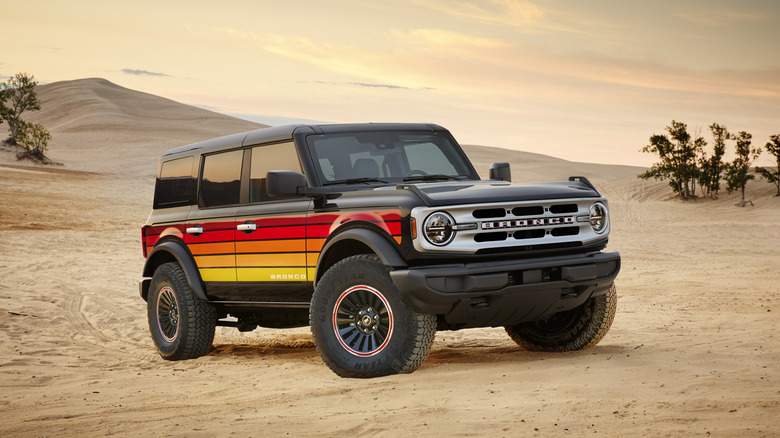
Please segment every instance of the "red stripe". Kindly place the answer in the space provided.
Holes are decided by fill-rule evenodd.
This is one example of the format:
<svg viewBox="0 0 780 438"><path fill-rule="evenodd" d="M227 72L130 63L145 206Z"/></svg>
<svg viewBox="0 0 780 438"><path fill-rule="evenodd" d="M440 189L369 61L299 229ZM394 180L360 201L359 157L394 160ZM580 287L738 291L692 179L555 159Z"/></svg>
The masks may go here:
<svg viewBox="0 0 780 438"><path fill-rule="evenodd" d="M167 225L147 228L147 232L146 233L147 237L152 237L157 236L162 237L162 235L166 235L170 234L172 230L177 230L181 233L184 233L186 226L185 224L180 224L176 225Z"/></svg>
<svg viewBox="0 0 780 438"><path fill-rule="evenodd" d="M306 227L302 226L284 227L279 227L261 228L258 224L258 229L251 233L236 232L236 240L240 241L253 240L263 240L286 239L301 239L306 237Z"/></svg>
<svg viewBox="0 0 780 438"><path fill-rule="evenodd" d="M309 225L318 224L331 224L335 222L342 222L350 220L363 220L373 222L400 221L401 217L399 210L387 210L373 211L365 210L363 211L349 211L337 213L328 213L314 214L309 217Z"/></svg>
<svg viewBox="0 0 780 438"><path fill-rule="evenodd" d="M156 226L147 229L147 245L151 247L158 243L161 238L168 235L174 235L184 239L187 244L241 241L253 241L312 238L327 238L341 226L353 221L363 221L373 223L384 229L387 233L397 238L402 235L400 210L383 210L377 211L363 210L334 213L323 213L310 215L307 222L306 216L282 216L252 219L248 218L242 218L234 221L191 222L187 224ZM236 231L236 225L248 221L256 223L258 230L248 234ZM198 225L204 229L204 233L197 236L184 233L187 227Z"/></svg>
<svg viewBox="0 0 780 438"><path fill-rule="evenodd" d="M196 235L187 234L185 237L185 243L189 244L196 243L202 243L225 242L233 241L235 237L235 230L228 230L208 231L204 230L204 234Z"/></svg>
<svg viewBox="0 0 780 438"><path fill-rule="evenodd" d="M311 225L307 227L307 238L326 238L335 232L339 228L338 224L333 224L329 225ZM397 236L401 235L401 223L379 223L375 225L379 225L386 232L391 235Z"/></svg>
<svg viewBox="0 0 780 438"><path fill-rule="evenodd" d="M400 222L386 222L384 225L391 235L401 235L401 226Z"/></svg>
<svg viewBox="0 0 780 438"><path fill-rule="evenodd" d="M235 221L222 221L218 222L187 222L193 226L200 226L206 231L231 231L235 230Z"/></svg>

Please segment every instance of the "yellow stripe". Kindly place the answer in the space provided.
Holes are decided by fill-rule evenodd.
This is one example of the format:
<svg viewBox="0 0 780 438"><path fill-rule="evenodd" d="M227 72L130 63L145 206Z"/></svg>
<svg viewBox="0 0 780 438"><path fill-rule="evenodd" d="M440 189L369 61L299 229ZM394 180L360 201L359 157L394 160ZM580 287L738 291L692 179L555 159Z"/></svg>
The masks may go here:
<svg viewBox="0 0 780 438"><path fill-rule="evenodd" d="M238 282L261 281L307 281L307 268L238 268L237 271Z"/></svg>
<svg viewBox="0 0 780 438"><path fill-rule="evenodd" d="M305 253L294 254L282 253L280 254L237 254L236 259L236 267L263 266L304 266L306 261Z"/></svg>
<svg viewBox="0 0 780 438"><path fill-rule="evenodd" d="M232 282L236 281L236 270L233 268L218 268L216 269L200 269L200 273L202 280L208 282Z"/></svg>

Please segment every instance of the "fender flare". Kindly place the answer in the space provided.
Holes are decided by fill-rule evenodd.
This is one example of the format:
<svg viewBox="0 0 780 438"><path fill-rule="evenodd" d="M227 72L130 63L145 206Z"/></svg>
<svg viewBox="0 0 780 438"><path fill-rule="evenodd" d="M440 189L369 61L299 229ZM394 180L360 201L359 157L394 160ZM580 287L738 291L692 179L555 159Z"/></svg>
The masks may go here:
<svg viewBox="0 0 780 438"><path fill-rule="evenodd" d="M200 274L188 249L182 244L174 240L169 240L164 242L157 244L149 254L145 263L143 271L143 276L149 278L153 277L155 269L160 264L156 262L164 252L174 257L184 272L188 283L193 292L203 301L208 301ZM145 294L142 289L142 296ZM148 294L148 288L146 292Z"/></svg>
<svg viewBox="0 0 780 438"><path fill-rule="evenodd" d="M320 278L321 263L328 258L321 255L326 255L332 247L346 240L353 240L361 243L367 246L374 253L378 256L384 265L393 268L405 268L408 266L406 262L392 243L379 232L370 229L362 228L351 228L340 233L328 241L322 248L317 264L315 274L315 279Z"/></svg>

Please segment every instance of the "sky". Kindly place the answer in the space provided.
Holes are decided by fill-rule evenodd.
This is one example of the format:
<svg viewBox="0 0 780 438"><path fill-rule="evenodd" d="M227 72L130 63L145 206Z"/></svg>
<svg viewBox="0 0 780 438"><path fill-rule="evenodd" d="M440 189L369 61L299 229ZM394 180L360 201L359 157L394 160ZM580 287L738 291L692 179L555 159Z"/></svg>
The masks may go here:
<svg viewBox="0 0 780 438"><path fill-rule="evenodd" d="M24 71L43 83L100 76L126 88L166 97L184 103L273 125L304 122L430 122L447 127L461 144L485 145L545 154L574 161L648 166L658 160L641 150L652 134L661 134L674 119L712 143L709 125L719 123L733 132L751 132L754 146L763 146L772 134L780 134L780 0L657 0L651 1L561 0L388 0L369 2L360 0L306 1L287 0L157 1L137 0L130 2L71 0L4 2L0 6L0 80ZM765 153L759 164L773 162Z"/></svg>

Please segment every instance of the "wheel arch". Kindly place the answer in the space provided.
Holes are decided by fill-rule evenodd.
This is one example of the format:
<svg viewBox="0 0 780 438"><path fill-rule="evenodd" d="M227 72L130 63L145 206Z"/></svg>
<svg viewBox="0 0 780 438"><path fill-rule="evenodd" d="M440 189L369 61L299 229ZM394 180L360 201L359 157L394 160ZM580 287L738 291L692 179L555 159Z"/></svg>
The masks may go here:
<svg viewBox="0 0 780 438"><path fill-rule="evenodd" d="M407 264L393 243L386 237L384 232L373 230L369 228L351 228L336 235L327 241L321 251L317 263L315 274L314 285L318 282L327 270L337 262L353 255L366 254L376 254L384 265L393 268L405 268Z"/></svg>
<svg viewBox="0 0 780 438"><path fill-rule="evenodd" d="M177 262L184 272L185 276L190 287L193 291L201 300L208 301L203 283L196 265L192 256L188 249L183 244L176 240L168 240L157 244L149 254L145 263L143 271L143 276L149 278L153 276L155 271L160 265L170 262ZM151 282L147 282L146 287L141 289L141 296L146 302L149 292L148 287Z"/></svg>

